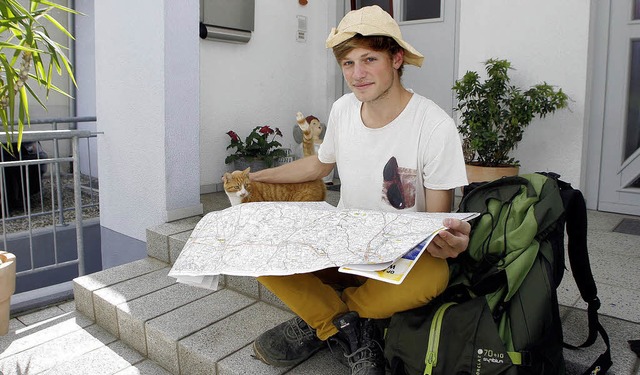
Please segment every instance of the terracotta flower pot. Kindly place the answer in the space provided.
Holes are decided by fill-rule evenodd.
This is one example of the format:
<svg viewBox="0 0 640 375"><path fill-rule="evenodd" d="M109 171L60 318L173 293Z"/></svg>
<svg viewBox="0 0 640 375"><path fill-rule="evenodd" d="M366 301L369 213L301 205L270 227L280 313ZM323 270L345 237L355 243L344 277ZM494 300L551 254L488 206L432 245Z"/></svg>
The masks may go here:
<svg viewBox="0 0 640 375"><path fill-rule="evenodd" d="M0 251L0 335L4 335L8 333L8 329L10 312L10 299L15 290L15 282L16 272L15 255L4 251Z"/></svg>
<svg viewBox="0 0 640 375"><path fill-rule="evenodd" d="M466 164L466 170L469 183L476 182L481 182L492 181L500 178L506 176L513 176L518 175L519 171L519 167L515 166L499 167L489 167Z"/></svg>

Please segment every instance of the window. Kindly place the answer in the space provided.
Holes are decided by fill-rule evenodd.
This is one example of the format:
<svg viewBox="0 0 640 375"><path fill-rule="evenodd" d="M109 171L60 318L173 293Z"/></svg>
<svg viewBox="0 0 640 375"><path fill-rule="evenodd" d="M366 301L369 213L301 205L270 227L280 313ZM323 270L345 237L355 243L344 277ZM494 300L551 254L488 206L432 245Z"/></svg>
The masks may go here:
<svg viewBox="0 0 640 375"><path fill-rule="evenodd" d="M442 4L442 0L405 0L401 2L402 8L400 14L400 21L413 21L418 20L439 19L441 18Z"/></svg>
<svg viewBox="0 0 640 375"><path fill-rule="evenodd" d="M629 81L628 104L627 112L626 131L625 159L632 155L640 146L640 40L632 40L631 45L630 74Z"/></svg>
<svg viewBox="0 0 640 375"><path fill-rule="evenodd" d="M381 7L382 9L386 11L393 17L393 0L351 0L351 9L354 10L359 9L362 7L377 5Z"/></svg>
<svg viewBox="0 0 640 375"><path fill-rule="evenodd" d="M443 0L397 0L394 8L393 0L351 0L351 9L355 10L366 6L377 5L389 13L393 17L395 8L397 16L395 18L398 22L442 19Z"/></svg>
<svg viewBox="0 0 640 375"><path fill-rule="evenodd" d="M633 19L636 20L640 20L640 0L635 0L633 6Z"/></svg>

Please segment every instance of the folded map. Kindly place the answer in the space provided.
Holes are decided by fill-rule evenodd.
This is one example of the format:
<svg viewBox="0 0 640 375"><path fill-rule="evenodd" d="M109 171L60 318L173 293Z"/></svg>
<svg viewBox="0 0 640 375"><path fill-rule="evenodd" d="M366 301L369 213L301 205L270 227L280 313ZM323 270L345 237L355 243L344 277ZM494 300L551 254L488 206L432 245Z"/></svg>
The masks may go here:
<svg viewBox="0 0 640 375"><path fill-rule="evenodd" d="M239 205L206 214L196 226L168 275L186 284L217 289L218 275L260 276L305 273L332 267L343 267L342 271L362 274L398 284L397 277L387 278L381 277L377 271L388 271L384 275L392 275L390 267L394 262L398 262L394 268L398 268L407 261L407 256L414 254L414 261L437 232L444 229L442 222L444 218L449 217L468 220L476 215L468 213L433 213L411 212L402 213L355 209L339 209L325 202L258 202ZM421 248L416 254L414 248Z"/></svg>

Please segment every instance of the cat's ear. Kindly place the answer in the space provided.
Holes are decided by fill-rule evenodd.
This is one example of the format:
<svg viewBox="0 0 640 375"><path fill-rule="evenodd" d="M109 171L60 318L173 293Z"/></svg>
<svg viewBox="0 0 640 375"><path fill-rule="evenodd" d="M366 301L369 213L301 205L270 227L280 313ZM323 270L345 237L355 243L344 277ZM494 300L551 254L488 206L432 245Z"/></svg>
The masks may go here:
<svg viewBox="0 0 640 375"><path fill-rule="evenodd" d="M244 175L248 175L246 174L250 173L250 167L247 167L246 169L242 171L243 176Z"/></svg>
<svg viewBox="0 0 640 375"><path fill-rule="evenodd" d="M222 177L223 184L224 183L226 183L230 177L231 177L229 172L226 172Z"/></svg>

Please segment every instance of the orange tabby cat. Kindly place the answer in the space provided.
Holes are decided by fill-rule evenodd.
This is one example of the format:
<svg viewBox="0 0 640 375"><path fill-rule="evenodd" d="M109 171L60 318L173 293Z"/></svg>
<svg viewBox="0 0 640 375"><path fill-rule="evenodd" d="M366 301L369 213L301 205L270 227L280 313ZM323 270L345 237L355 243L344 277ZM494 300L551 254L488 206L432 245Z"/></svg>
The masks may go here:
<svg viewBox="0 0 640 375"><path fill-rule="evenodd" d="M229 199L232 206L242 203L252 202L275 201L324 201L326 194L326 188L324 182L320 179L313 181L301 183L267 183L250 181L248 175L251 168L248 168L243 171L235 171L225 173L222 179L225 192Z"/></svg>

